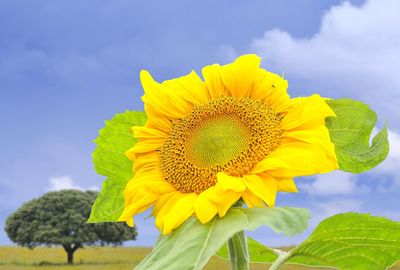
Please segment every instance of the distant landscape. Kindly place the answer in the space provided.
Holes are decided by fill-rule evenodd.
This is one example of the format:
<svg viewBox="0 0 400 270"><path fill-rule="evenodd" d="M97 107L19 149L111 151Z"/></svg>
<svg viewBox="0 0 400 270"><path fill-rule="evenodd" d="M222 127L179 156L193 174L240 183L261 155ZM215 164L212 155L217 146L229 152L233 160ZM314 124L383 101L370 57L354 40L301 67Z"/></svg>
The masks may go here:
<svg viewBox="0 0 400 270"><path fill-rule="evenodd" d="M77 251L75 257L75 265L65 265L65 251L61 248L48 248L42 247L31 250L27 248L15 247L8 247L4 246L0 248L0 270L50 270L54 269L59 270L75 269L80 270L129 270L139 263L142 258L151 251L151 248L145 247L86 247ZM204 269L207 270L229 270L230 266L228 262L214 256ZM282 268L288 270L323 269L328 268L310 268L292 265L288 265ZM261 264L253 264L251 270L267 270L268 266ZM400 270L400 263L397 266L390 269L395 269Z"/></svg>

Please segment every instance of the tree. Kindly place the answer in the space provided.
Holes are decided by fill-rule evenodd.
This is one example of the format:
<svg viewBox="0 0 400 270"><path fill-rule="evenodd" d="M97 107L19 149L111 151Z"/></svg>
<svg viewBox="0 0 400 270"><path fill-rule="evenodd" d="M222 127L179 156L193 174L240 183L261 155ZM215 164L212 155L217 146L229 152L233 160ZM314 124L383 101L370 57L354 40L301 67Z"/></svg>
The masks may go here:
<svg viewBox="0 0 400 270"><path fill-rule="evenodd" d="M91 191L84 192L76 190L65 190L56 192L50 192L37 199L32 200L24 204L14 213L7 218L5 229L8 236L13 242L21 246L32 248L42 245L49 246L61 245L67 253L67 263L72 265L74 252L85 245L114 245L112 246L122 245L122 241L135 240L137 233L135 228L131 228L123 223L106 223L90 224L86 223L89 217L92 205L98 193Z"/></svg>

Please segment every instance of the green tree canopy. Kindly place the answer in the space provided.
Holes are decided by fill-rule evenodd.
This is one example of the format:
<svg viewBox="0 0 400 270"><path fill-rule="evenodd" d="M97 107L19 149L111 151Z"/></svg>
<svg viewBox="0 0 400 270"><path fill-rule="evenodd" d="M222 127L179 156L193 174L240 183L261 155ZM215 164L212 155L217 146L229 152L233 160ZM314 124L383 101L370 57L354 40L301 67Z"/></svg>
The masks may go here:
<svg viewBox="0 0 400 270"><path fill-rule="evenodd" d="M92 205L97 195L97 192L89 191L84 192L76 190L61 190L63 191L50 192L37 199L32 200L24 204L14 213L7 218L5 229L8 236L13 242L21 246L32 248L41 245L50 246L61 245L67 253L67 260L69 264L73 263L73 254L77 249L81 248L85 245L122 245L123 241L131 240L135 240L137 233L135 228L131 228L123 223L108 223L88 224L87 221L90 215Z"/></svg>

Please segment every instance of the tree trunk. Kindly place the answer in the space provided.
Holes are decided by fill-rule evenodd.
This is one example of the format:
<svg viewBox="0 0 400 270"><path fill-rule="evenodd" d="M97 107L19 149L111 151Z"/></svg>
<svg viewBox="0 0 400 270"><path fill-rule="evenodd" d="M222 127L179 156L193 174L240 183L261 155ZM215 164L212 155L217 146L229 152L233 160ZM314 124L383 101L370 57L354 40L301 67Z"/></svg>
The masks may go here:
<svg viewBox="0 0 400 270"><path fill-rule="evenodd" d="M69 264L73 264L73 255L74 253L77 249L82 247L82 246L79 242L78 244L70 245L64 244L63 247L64 249L67 253L67 263Z"/></svg>
<svg viewBox="0 0 400 270"><path fill-rule="evenodd" d="M68 251L67 252L67 260L68 264L73 264L73 255L74 251L70 250Z"/></svg>

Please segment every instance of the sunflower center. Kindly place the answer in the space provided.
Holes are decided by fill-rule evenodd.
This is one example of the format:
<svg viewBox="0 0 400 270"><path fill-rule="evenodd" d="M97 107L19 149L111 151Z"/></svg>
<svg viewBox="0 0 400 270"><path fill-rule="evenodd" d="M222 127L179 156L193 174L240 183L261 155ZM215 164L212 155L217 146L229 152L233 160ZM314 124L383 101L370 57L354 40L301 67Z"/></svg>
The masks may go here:
<svg viewBox="0 0 400 270"><path fill-rule="evenodd" d="M216 174L221 171L233 176L241 176L249 172L252 167L268 155L279 143L281 134L280 123L282 116L274 111L269 107L258 101L248 98L223 97L211 101L207 104L194 107L188 116L174 122L170 133L160 150L161 166L165 179L182 192L194 192L199 193L216 184Z"/></svg>
<svg viewBox="0 0 400 270"><path fill-rule="evenodd" d="M217 165L221 166L238 157L242 151L244 151L248 145L248 130L239 120L234 117L227 115L221 115L214 118L207 119L196 128L193 131L192 138L185 144L188 151L188 156L196 166L203 167L211 167Z"/></svg>

